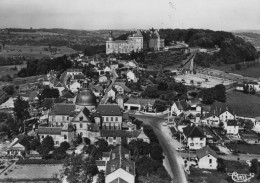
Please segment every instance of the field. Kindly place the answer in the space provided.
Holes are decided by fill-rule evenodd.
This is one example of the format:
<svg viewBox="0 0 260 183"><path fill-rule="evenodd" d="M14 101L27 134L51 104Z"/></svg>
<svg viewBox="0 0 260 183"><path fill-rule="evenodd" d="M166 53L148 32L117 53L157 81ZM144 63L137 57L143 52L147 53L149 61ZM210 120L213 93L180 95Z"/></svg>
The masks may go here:
<svg viewBox="0 0 260 183"><path fill-rule="evenodd" d="M0 176L0 181L6 179L31 180L45 179L49 179L56 178L56 175L60 176L60 170L62 169L62 165L60 164L54 165L50 164L44 165L33 164L27 165L19 165L13 164L3 172Z"/></svg>
<svg viewBox="0 0 260 183"><path fill-rule="evenodd" d="M226 146L230 149L234 150L239 151L239 153L245 154L249 153L247 154L260 154L260 145L256 144L235 144L231 143L233 144L226 144Z"/></svg>
<svg viewBox="0 0 260 183"><path fill-rule="evenodd" d="M21 64L23 65L14 65L4 66L0 66L0 77L3 76L7 75L7 74L11 76L12 78L14 74L18 73L18 72L21 68L25 68L26 66L26 64ZM11 68L14 68L16 66L17 67L17 71L11 70Z"/></svg>
<svg viewBox="0 0 260 183"><path fill-rule="evenodd" d="M202 170L198 168L191 168L191 173L189 176L189 178L190 182L197 183L197 182L214 183L225 183L229 182L226 180L231 180L231 176L228 176L227 174L219 172L215 170ZM227 168L227 173L231 173L236 172L243 174L249 174L249 168L245 163L236 161L226 161L225 159L225 164ZM251 183L256 183L260 181L255 179L257 178L253 178L248 182Z"/></svg>
<svg viewBox="0 0 260 183"><path fill-rule="evenodd" d="M260 116L260 96L257 95L245 94L241 92L236 91L232 91L227 93L227 102L223 103L219 102L215 102L211 107L221 109L228 107L232 112L234 111L236 115L246 117L253 117Z"/></svg>
<svg viewBox="0 0 260 183"><path fill-rule="evenodd" d="M46 46L26 46L10 45L6 45L3 51L1 53L0 51L0 56L6 57L15 56L19 56L19 55L23 56L27 58L31 58L40 59L44 57L49 57L53 58L54 57L58 57L62 56L66 54L68 55L69 54L75 53L76 51L72 49L65 46L59 47L56 48L60 50L57 54L53 55L48 51L44 51L44 48L49 48Z"/></svg>
<svg viewBox="0 0 260 183"><path fill-rule="evenodd" d="M240 75L249 77L260 78L260 63L258 63L254 64L254 65L244 69L243 68L240 70L235 70L231 71L231 67L235 67L234 66L233 64L217 66L213 65L209 68L220 70L226 72L228 72L238 74Z"/></svg>

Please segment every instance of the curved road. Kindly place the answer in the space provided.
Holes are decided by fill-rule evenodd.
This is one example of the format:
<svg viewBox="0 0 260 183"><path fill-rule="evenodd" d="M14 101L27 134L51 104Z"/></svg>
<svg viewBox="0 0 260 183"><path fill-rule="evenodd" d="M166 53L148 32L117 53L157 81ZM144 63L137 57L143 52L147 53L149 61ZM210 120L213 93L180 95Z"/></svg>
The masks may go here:
<svg viewBox="0 0 260 183"><path fill-rule="evenodd" d="M163 130L161 123L166 116L153 116L139 115L135 115L136 118L143 121L146 125L147 124L151 125L158 138L163 149L164 153L167 157L173 174L174 175L173 180L174 183L187 183L187 180L183 169L181 164L178 161L179 155L177 151L175 149L173 144L172 137L170 136L168 131Z"/></svg>

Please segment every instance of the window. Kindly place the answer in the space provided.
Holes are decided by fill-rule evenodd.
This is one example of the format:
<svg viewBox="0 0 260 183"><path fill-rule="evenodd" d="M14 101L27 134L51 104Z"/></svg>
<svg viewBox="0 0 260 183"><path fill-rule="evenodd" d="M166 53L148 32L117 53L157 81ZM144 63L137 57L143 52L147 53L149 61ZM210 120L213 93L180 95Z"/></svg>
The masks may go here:
<svg viewBox="0 0 260 183"><path fill-rule="evenodd" d="M200 141L204 140L202 139L204 138L200 138Z"/></svg>
<svg viewBox="0 0 260 183"><path fill-rule="evenodd" d="M109 121L109 117L106 117L106 121Z"/></svg>
<svg viewBox="0 0 260 183"><path fill-rule="evenodd" d="M203 143L200 143L201 148L203 145Z"/></svg>
<svg viewBox="0 0 260 183"><path fill-rule="evenodd" d="M113 122L113 117L111 117L111 121Z"/></svg>
<svg viewBox="0 0 260 183"><path fill-rule="evenodd" d="M62 116L62 120L65 121L65 116Z"/></svg>
<svg viewBox="0 0 260 183"><path fill-rule="evenodd" d="M209 159L209 164L212 164L212 159Z"/></svg>
<svg viewBox="0 0 260 183"><path fill-rule="evenodd" d="M83 121L83 117L82 116L78 118L80 119L78 120Z"/></svg>
<svg viewBox="0 0 260 183"><path fill-rule="evenodd" d="M194 143L190 143L190 146L194 146Z"/></svg>
<svg viewBox="0 0 260 183"><path fill-rule="evenodd" d="M67 121L69 121L69 117L67 117Z"/></svg>
<svg viewBox="0 0 260 183"><path fill-rule="evenodd" d="M64 139L66 140L67 139L67 135L64 135Z"/></svg>
<svg viewBox="0 0 260 183"><path fill-rule="evenodd" d="M56 144L59 145L59 141L56 141Z"/></svg>
<svg viewBox="0 0 260 183"><path fill-rule="evenodd" d="M42 135L42 138L44 138L44 135Z"/></svg>
<svg viewBox="0 0 260 183"><path fill-rule="evenodd" d="M113 137L114 140L116 140L116 137Z"/></svg>
<svg viewBox="0 0 260 183"><path fill-rule="evenodd" d="M115 121L117 122L118 121L118 117L115 117Z"/></svg>
<svg viewBox="0 0 260 183"><path fill-rule="evenodd" d="M129 166L126 166L126 171L129 172Z"/></svg>
<svg viewBox="0 0 260 183"><path fill-rule="evenodd" d="M83 124L81 122L80 124L80 128L83 128Z"/></svg>

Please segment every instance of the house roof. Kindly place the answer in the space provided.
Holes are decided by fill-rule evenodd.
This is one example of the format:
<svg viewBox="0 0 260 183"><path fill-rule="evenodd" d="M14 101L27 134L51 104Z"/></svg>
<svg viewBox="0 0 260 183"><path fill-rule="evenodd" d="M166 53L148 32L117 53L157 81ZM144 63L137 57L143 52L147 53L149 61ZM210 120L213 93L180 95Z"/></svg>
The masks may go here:
<svg viewBox="0 0 260 183"><path fill-rule="evenodd" d="M124 156L127 150L125 150L121 145L112 150L111 154L110 161L107 162L106 171L106 175L108 175L121 168L122 169L133 175L135 175L135 166L134 162ZM120 177L120 175L116 175L119 177ZM111 155L114 154L114 157ZM129 154L129 151L128 152Z"/></svg>
<svg viewBox="0 0 260 183"><path fill-rule="evenodd" d="M118 85L122 87L124 90L124 92L128 93L131 92L131 89L130 89L126 86L124 82L115 82L114 85Z"/></svg>
<svg viewBox="0 0 260 183"><path fill-rule="evenodd" d="M218 156L214 150L213 150L208 146L204 146L204 147L196 151L196 152L198 159L202 159L201 158L208 155L209 154L216 158L218 158Z"/></svg>
<svg viewBox="0 0 260 183"><path fill-rule="evenodd" d="M54 105L52 109L52 114L59 115L68 115L74 111L75 111L75 107L76 108L74 104L69 104L58 103L54 104Z"/></svg>
<svg viewBox="0 0 260 183"><path fill-rule="evenodd" d="M139 130L126 131L120 130L106 130L102 129L100 132L100 136L103 137L132 137L137 138L141 133L141 131Z"/></svg>
<svg viewBox="0 0 260 183"><path fill-rule="evenodd" d="M39 127L38 129L38 133L39 135L43 134L52 135L61 135L62 127Z"/></svg>
<svg viewBox="0 0 260 183"><path fill-rule="evenodd" d="M185 111L189 109L190 107L186 101L182 100L180 101L176 101L175 103L178 109L181 110Z"/></svg>
<svg viewBox="0 0 260 183"><path fill-rule="evenodd" d="M149 104L153 105L155 101L155 99L150 99L136 98L131 97L124 103L129 104L135 104L139 105L144 106L148 104Z"/></svg>
<svg viewBox="0 0 260 183"><path fill-rule="evenodd" d="M98 105L98 106L96 110L98 114L99 113L102 116L122 116L122 114L121 110L119 106L115 104L102 104Z"/></svg>
<svg viewBox="0 0 260 183"><path fill-rule="evenodd" d="M183 128L183 132L184 134L187 138L192 137L190 138L197 137L201 138L205 137L205 136L202 130L194 124L191 124Z"/></svg>
<svg viewBox="0 0 260 183"><path fill-rule="evenodd" d="M17 136L16 137L13 141L8 147L8 149L11 148L17 144L20 144L26 148L24 149L28 149L30 146L30 142L28 140L26 135L22 134L21 134Z"/></svg>
<svg viewBox="0 0 260 183"><path fill-rule="evenodd" d="M99 166L106 166L106 161L98 160L96 160L96 165Z"/></svg>
<svg viewBox="0 0 260 183"><path fill-rule="evenodd" d="M47 109L49 109L56 103L62 103L66 101L66 99L58 98L45 98L44 100L43 107Z"/></svg>
<svg viewBox="0 0 260 183"><path fill-rule="evenodd" d="M74 98L75 96L76 95L72 92L68 90L67 90L64 92L63 93L62 97L65 98L69 99L70 98Z"/></svg>
<svg viewBox="0 0 260 183"><path fill-rule="evenodd" d="M143 37L143 36L140 30L136 30L136 33L134 33L130 36L133 37Z"/></svg>
<svg viewBox="0 0 260 183"><path fill-rule="evenodd" d="M84 74L77 74L73 76L75 77L74 78L75 80L84 79L86 78Z"/></svg>
<svg viewBox="0 0 260 183"><path fill-rule="evenodd" d="M238 126L238 124L237 120L228 120L227 122L227 126Z"/></svg>

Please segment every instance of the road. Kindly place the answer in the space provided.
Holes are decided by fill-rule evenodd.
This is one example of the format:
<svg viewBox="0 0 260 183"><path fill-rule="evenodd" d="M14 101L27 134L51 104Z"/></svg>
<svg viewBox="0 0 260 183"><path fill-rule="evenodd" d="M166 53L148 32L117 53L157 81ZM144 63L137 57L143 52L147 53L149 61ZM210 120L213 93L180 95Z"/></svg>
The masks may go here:
<svg viewBox="0 0 260 183"><path fill-rule="evenodd" d="M147 124L151 125L158 138L163 149L164 153L167 157L171 168L172 174L174 175L173 180L174 182L179 183L187 183L187 180L183 169L181 164L180 163L179 159L181 158L178 153L175 149L173 141L171 136L168 131L165 130L168 128L163 128L161 124L161 121L167 116L151 116L139 115L135 115L136 118L143 121L146 125Z"/></svg>

